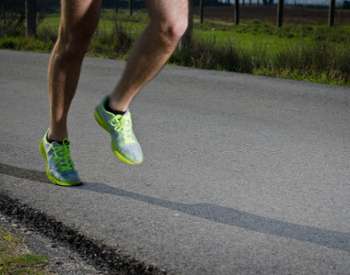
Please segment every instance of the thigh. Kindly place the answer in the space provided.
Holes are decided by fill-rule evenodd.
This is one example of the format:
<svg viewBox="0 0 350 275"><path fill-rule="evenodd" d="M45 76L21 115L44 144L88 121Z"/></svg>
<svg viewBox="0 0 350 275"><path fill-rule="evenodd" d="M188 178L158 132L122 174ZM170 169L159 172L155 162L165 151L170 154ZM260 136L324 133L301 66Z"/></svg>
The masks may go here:
<svg viewBox="0 0 350 275"><path fill-rule="evenodd" d="M172 22L186 22L188 18L188 14L189 0L146 0L146 5L148 9L149 14L152 20Z"/></svg>
<svg viewBox="0 0 350 275"><path fill-rule="evenodd" d="M61 7L60 30L60 35L71 34L73 33L77 35L91 35L95 31L99 18L102 0L61 0Z"/></svg>

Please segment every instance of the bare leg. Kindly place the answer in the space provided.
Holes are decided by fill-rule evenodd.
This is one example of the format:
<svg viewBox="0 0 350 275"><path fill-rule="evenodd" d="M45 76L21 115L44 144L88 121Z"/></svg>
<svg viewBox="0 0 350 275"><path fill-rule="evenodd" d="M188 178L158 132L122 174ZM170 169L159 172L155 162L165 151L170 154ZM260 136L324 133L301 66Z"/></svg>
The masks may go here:
<svg viewBox="0 0 350 275"><path fill-rule="evenodd" d="M96 28L98 22L101 0L61 0L61 15L58 39L55 45L50 58L48 71L49 87L49 97L51 114L49 132L49 139L62 140L68 136L67 123L67 117L70 105L76 90L81 68L83 58L87 50L92 36Z"/></svg>
<svg viewBox="0 0 350 275"><path fill-rule="evenodd" d="M111 96L110 105L113 109L126 112L132 100L144 85L155 77L167 61L176 48L177 44L187 28L188 20L188 0L147 0L147 5L149 12L150 22L132 50L130 55L124 72L120 81Z"/></svg>

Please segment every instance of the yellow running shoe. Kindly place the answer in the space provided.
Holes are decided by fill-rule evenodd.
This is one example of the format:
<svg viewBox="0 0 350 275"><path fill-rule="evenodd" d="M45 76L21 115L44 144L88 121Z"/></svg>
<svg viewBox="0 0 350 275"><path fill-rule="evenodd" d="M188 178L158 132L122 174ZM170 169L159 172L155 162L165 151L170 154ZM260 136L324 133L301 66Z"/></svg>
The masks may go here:
<svg viewBox="0 0 350 275"><path fill-rule="evenodd" d="M62 144L54 141L50 143L47 139L47 131L44 136L41 140L39 146L39 150L45 162L46 170L46 174L49 180L54 184L67 187L73 186L77 186L82 184L78 174L74 167L72 160L70 156L70 143L67 139L63 140Z"/></svg>
<svg viewBox="0 0 350 275"><path fill-rule="evenodd" d="M108 97L105 97L99 105L95 109L94 117L99 125L108 132L111 136L112 151L117 158L124 163L131 165L141 164L143 161L143 153L140 145L133 131L131 114L129 110L123 115L111 113L105 109L105 105L108 100Z"/></svg>

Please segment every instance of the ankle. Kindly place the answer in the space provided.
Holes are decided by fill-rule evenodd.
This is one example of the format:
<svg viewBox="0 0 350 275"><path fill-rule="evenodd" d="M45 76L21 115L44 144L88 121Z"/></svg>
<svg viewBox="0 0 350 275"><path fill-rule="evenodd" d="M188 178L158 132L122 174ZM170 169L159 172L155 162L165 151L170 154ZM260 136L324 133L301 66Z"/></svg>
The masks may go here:
<svg viewBox="0 0 350 275"><path fill-rule="evenodd" d="M108 96L105 104L105 108L106 110L115 114L120 114L122 115L126 113L128 109L128 106L124 104L120 104L117 100L114 99L110 96Z"/></svg>
<svg viewBox="0 0 350 275"><path fill-rule="evenodd" d="M68 133L66 132L58 132L52 131L49 129L47 133L47 140L50 142L54 141L59 142L63 142L63 140L68 139Z"/></svg>

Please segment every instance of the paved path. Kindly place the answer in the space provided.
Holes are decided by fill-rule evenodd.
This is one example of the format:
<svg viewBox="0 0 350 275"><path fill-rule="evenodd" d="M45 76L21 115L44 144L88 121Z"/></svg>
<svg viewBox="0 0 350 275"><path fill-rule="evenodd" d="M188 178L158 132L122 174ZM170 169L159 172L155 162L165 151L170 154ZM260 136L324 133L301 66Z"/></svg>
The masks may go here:
<svg viewBox="0 0 350 275"><path fill-rule="evenodd" d="M200 275L229 274L350 274L350 89L239 74L196 70L170 66L137 97L132 107L136 132L143 146L146 159L141 167L130 168L116 161L110 151L108 137L93 121L92 110L102 96L110 91L124 66L123 62L90 58L86 59L77 97L74 101L69 122L74 160L86 184L82 188L66 189L47 184L42 176L43 164L37 151L37 143L47 124L46 66L49 55L0 51L0 191L42 210L89 236L115 246L147 263L154 263L176 274Z"/></svg>

